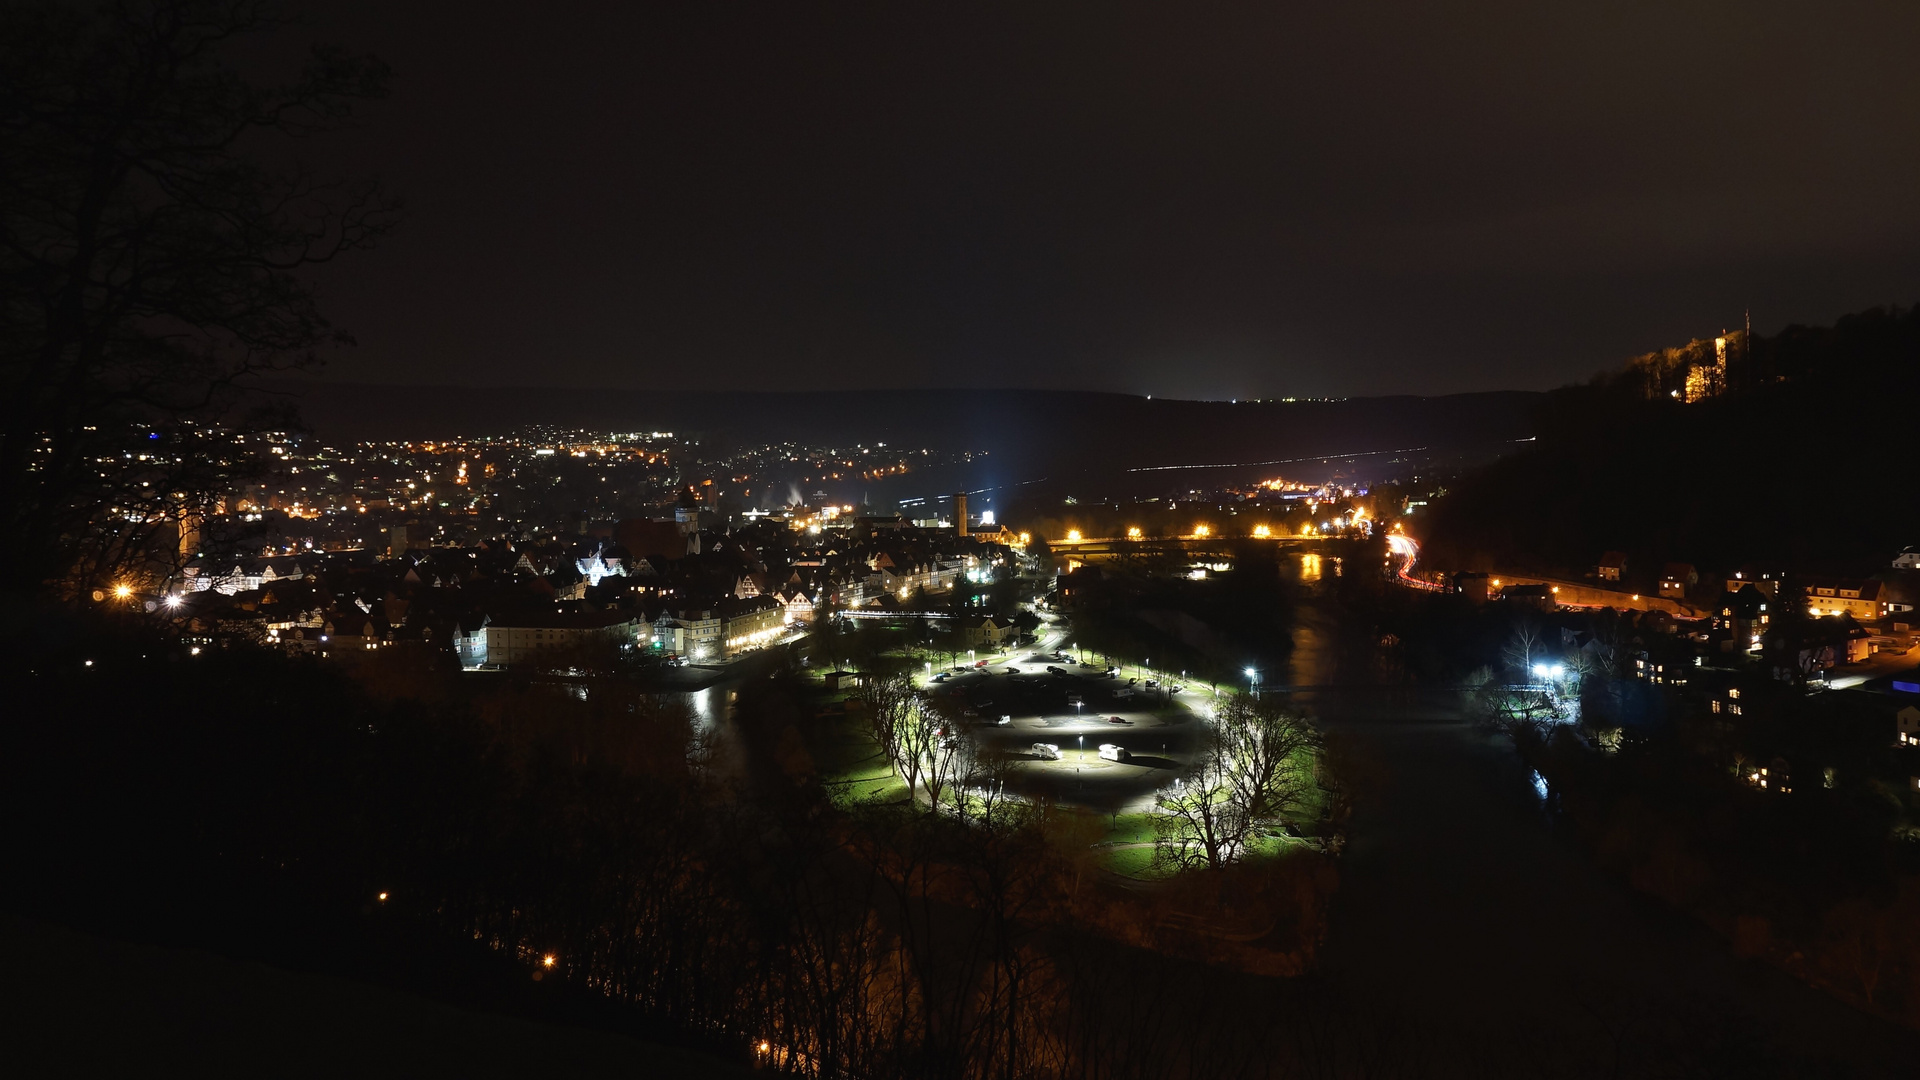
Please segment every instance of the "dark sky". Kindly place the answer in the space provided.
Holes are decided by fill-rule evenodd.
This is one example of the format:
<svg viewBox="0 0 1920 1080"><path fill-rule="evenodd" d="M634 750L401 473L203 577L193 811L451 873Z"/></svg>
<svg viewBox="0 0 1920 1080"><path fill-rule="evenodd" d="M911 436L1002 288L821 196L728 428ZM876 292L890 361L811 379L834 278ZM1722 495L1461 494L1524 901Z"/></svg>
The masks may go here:
<svg viewBox="0 0 1920 1080"><path fill-rule="evenodd" d="M981 386L1080 387L1191 397L1428 393L1560 385L1637 352L1738 325L1747 306L1763 332L1872 305L1920 300L1920 3L1580 2L1157 4L398 4L386 1L319 4L317 31L386 58L399 74L394 94L361 130L318 146L333 166L379 172L410 204L401 233L322 279L329 310L362 344L333 362L330 378L383 381L735 389Z"/></svg>

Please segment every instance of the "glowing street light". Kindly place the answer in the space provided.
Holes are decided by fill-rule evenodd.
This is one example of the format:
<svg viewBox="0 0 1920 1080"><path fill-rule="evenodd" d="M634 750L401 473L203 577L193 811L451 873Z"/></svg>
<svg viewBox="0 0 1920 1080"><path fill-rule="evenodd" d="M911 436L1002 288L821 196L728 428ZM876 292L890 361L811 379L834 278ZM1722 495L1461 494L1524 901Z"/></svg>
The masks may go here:
<svg viewBox="0 0 1920 1080"><path fill-rule="evenodd" d="M112 591L115 598L120 599L127 599L132 595L132 591L131 587L125 584L115 585Z"/></svg>
<svg viewBox="0 0 1920 1080"><path fill-rule="evenodd" d="M1139 539L1142 535L1142 529L1137 526L1127 528L1127 537L1130 539Z"/></svg>
<svg viewBox="0 0 1920 1080"><path fill-rule="evenodd" d="M1207 525L1201 524L1195 526L1193 535L1198 538L1205 538L1210 534L1210 530Z"/></svg>
<svg viewBox="0 0 1920 1080"><path fill-rule="evenodd" d="M1065 537L1068 542L1080 542L1082 539L1082 534L1080 530L1076 529L1070 529Z"/></svg>

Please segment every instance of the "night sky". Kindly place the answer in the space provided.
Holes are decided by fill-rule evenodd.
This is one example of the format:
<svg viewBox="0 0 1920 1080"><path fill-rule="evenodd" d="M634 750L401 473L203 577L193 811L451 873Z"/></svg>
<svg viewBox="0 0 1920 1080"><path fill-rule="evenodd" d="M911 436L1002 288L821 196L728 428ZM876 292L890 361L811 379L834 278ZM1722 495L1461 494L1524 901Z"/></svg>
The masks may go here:
<svg viewBox="0 0 1920 1080"><path fill-rule="evenodd" d="M1137 5L325 3L311 18L314 32L378 54L396 68L395 94L358 130L310 147L328 169L379 172L409 204L404 228L378 251L328 270L321 283L328 309L362 344L332 361L329 378L385 382L736 389L977 386L1105 389L1181 397L1311 396L1553 387L1649 349L1739 325L1749 305L1758 331L1920 297L1920 63L1920 3L1547 3L1471 3Z"/></svg>

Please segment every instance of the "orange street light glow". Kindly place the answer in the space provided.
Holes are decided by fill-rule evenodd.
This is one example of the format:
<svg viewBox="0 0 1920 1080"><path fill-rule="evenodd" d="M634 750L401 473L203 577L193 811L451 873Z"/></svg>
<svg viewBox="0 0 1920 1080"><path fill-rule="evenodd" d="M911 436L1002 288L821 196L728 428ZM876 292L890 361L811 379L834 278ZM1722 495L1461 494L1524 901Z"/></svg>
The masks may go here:
<svg viewBox="0 0 1920 1080"><path fill-rule="evenodd" d="M556 962L556 958L554 954L546 954L543 958L543 966L550 968L554 966Z"/></svg>

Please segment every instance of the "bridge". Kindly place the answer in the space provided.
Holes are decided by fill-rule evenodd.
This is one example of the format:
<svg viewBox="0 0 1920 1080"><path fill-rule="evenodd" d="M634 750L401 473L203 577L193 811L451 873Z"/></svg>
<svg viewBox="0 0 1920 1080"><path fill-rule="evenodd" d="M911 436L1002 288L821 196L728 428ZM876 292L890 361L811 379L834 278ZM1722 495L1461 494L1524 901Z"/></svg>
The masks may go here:
<svg viewBox="0 0 1920 1080"><path fill-rule="evenodd" d="M1331 537L1286 537L1190 535L1182 536L1070 538L1051 541L1053 555L1085 559L1168 553L1209 554L1230 557L1252 545L1272 545L1279 549L1296 550L1324 545Z"/></svg>
<svg viewBox="0 0 1920 1080"><path fill-rule="evenodd" d="M912 611L876 608L850 608L833 611L830 617L856 619L887 619L891 620L920 618L929 619L950 619L957 616L951 611ZM985 612L977 617L984 618Z"/></svg>

